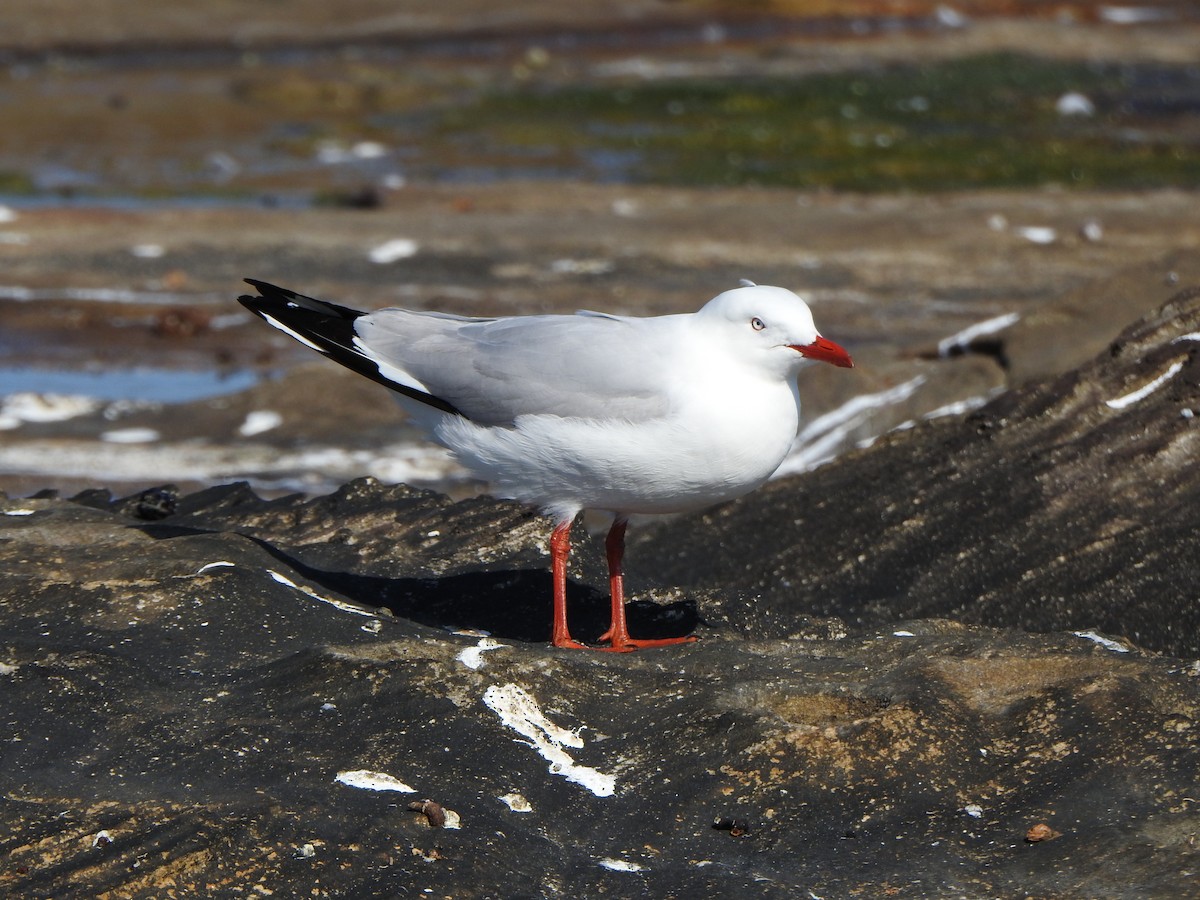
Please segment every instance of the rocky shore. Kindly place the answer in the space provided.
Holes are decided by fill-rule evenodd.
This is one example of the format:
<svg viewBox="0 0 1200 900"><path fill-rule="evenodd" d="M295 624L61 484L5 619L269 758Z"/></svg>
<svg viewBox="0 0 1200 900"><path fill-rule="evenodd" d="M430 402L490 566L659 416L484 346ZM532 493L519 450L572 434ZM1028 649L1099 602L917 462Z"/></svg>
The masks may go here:
<svg viewBox="0 0 1200 900"><path fill-rule="evenodd" d="M170 4L114 0L85 15L63 0L13 1L0 8L0 323L0 895L26 898L349 897L1181 898L1200 895L1200 620L1195 573L1200 553L1200 227L1196 215L1196 6L1180 0L1144 5L957 3L768 4L453 0L415 14L389 1ZM778 478L749 497L695 516L632 523L626 564L631 627L643 636L696 634L697 643L624 655L550 649L549 522L494 498L404 425L386 392L252 321L234 301L247 276L362 308L405 305L476 315L597 309L634 315L689 311L742 278L797 289L858 367L802 373L803 432ZM568 583L573 633L594 641L607 623L602 540L580 527Z"/></svg>
<svg viewBox="0 0 1200 900"><path fill-rule="evenodd" d="M323 497L264 500L240 484L178 496L170 487L115 500L105 491L5 500L0 506L0 660L11 737L4 752L6 858L0 885L17 896L188 896L228 892L317 896L853 896L1186 896L1197 888L1195 776L1200 757L1194 574L1200 292L1186 291L1140 321L1079 369L1005 393L971 415L897 431L870 447L704 515L642 528L629 553L632 620L643 633L698 633L697 645L623 655L548 649L547 522L512 504L357 481ZM600 544L584 539L571 579L577 633L595 638L606 608Z"/></svg>

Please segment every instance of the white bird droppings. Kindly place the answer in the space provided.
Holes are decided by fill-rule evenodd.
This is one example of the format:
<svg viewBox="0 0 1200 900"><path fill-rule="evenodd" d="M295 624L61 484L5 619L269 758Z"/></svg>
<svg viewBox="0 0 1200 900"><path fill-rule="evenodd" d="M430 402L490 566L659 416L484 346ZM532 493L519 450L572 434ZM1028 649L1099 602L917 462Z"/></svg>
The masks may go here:
<svg viewBox="0 0 1200 900"><path fill-rule="evenodd" d="M550 763L549 774L563 776L569 781L581 785L599 797L611 796L615 791L615 777L589 767L578 765L564 747L581 748L584 742L577 733L557 726L546 718L531 695L518 685L511 683L503 686L491 685L484 693L483 702L499 716L502 723L527 739L538 753Z"/></svg>
<svg viewBox="0 0 1200 900"><path fill-rule="evenodd" d="M379 791L392 791L404 793L416 793L416 790L398 779L388 774L369 770L354 770L339 772L334 781L350 787Z"/></svg>
<svg viewBox="0 0 1200 900"><path fill-rule="evenodd" d="M487 651L499 649L507 646L487 637L482 637L476 646L465 649L458 654L457 659L469 669L477 670L483 667L484 663L482 654Z"/></svg>
<svg viewBox="0 0 1200 900"><path fill-rule="evenodd" d="M645 871L645 867L639 864L611 858L602 858L598 864L602 867L611 871L628 872L638 872Z"/></svg>
<svg viewBox="0 0 1200 900"><path fill-rule="evenodd" d="M517 813L527 813L532 812L532 806L527 799L520 793L513 792L501 796L499 799L508 806L511 811Z"/></svg>

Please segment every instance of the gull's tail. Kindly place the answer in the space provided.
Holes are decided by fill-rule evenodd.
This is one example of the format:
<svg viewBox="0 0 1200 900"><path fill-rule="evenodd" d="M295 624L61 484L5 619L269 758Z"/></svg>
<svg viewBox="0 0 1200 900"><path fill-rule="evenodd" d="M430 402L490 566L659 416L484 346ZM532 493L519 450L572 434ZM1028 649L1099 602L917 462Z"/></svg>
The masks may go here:
<svg viewBox="0 0 1200 900"><path fill-rule="evenodd" d="M461 414L452 404L415 387L401 382L382 373L378 362L363 352L355 328L355 321L367 313L302 295L263 281L245 279L260 293L256 295L242 295L238 299L246 308L272 326L312 349L348 368L409 398L449 413Z"/></svg>

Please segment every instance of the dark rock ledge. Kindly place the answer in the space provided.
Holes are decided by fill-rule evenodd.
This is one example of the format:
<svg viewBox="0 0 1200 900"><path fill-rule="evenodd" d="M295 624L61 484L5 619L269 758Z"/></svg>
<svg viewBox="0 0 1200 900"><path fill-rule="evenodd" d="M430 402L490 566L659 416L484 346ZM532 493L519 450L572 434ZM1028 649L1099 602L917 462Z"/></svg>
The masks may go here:
<svg viewBox="0 0 1200 900"><path fill-rule="evenodd" d="M1059 379L1009 392L967 419L926 424L706 515L645 528L629 555L634 627L643 633L697 630L699 644L629 655L551 651L545 522L513 505L480 499L455 504L438 495L360 480L327 497L262 500L237 484L174 499L168 491L115 502L105 494L0 500L0 694L4 721L1 892L22 897L352 896L356 897L729 896L1181 897L1200 891L1196 773L1200 769L1196 591L1200 342L1177 339L1200 331L1200 292L1190 292L1130 328L1100 357ZM599 545L583 539L573 590L580 634L600 632L605 604ZM1157 382L1141 399L1111 404Z"/></svg>

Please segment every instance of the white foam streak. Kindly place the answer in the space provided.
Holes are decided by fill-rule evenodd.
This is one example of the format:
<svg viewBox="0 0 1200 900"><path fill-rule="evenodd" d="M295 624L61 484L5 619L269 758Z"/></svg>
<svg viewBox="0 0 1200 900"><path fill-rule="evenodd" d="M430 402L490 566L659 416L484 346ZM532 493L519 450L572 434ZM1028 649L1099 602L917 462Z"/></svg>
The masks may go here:
<svg viewBox="0 0 1200 900"><path fill-rule="evenodd" d="M946 357L956 352L961 352L967 348L971 342L980 337L997 332L1009 327L1019 321L1020 314L1013 312L994 317L974 324L939 341L938 346L938 356Z"/></svg>
<svg viewBox="0 0 1200 900"><path fill-rule="evenodd" d="M117 288L42 288L38 289L17 285L0 285L0 299L21 302L30 302L46 300L61 300L112 303L145 304L193 304L198 302L224 300L225 296L212 293L194 294L154 291L140 291Z"/></svg>
<svg viewBox="0 0 1200 900"><path fill-rule="evenodd" d="M0 469L10 474L77 477L111 481L189 481L210 482L241 478L260 485L280 481L300 489L312 489L326 482L333 485L367 474L389 483L433 484L465 478L464 470L442 448L424 444L401 444L370 451L321 446L286 453L270 446L245 443L235 447L209 446L187 442L172 444L120 444L91 440L46 440L0 443Z"/></svg>
<svg viewBox="0 0 1200 900"><path fill-rule="evenodd" d="M1003 388L998 388L985 395L978 395L949 403L923 414L922 418L928 420L949 416L963 415L981 407L998 393L1002 392Z"/></svg>
<svg viewBox="0 0 1200 900"><path fill-rule="evenodd" d="M1161 387L1182 370L1185 361L1179 360L1174 363L1162 374L1144 386L1128 394L1105 401L1107 406L1114 409L1123 409L1143 399Z"/></svg>
<svg viewBox="0 0 1200 900"><path fill-rule="evenodd" d="M91 413L100 407L99 401L86 396L17 392L0 399L0 430L11 430L25 423L53 422L62 421Z"/></svg>
<svg viewBox="0 0 1200 900"><path fill-rule="evenodd" d="M868 420L875 411L903 402L913 395L927 380L924 375L918 375L908 381L883 391L856 396L839 407L812 420L799 432L792 452L775 472L773 477L792 475L811 470L835 458L855 430Z"/></svg>

